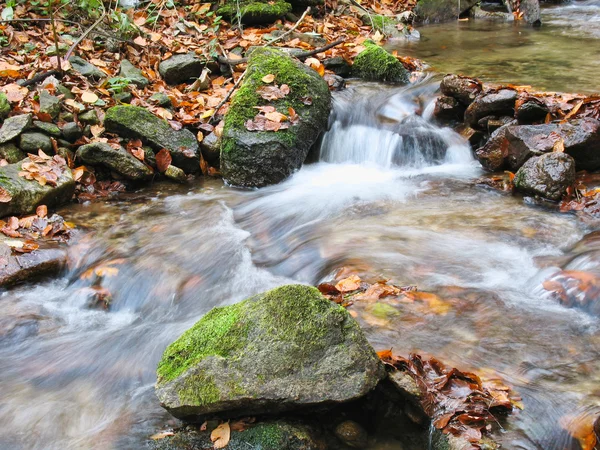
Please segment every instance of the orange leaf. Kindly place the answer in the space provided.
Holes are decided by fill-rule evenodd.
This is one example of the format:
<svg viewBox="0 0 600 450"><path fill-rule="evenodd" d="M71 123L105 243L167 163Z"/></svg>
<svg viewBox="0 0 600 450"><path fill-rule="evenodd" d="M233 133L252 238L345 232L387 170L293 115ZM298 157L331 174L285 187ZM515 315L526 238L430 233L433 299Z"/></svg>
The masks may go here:
<svg viewBox="0 0 600 450"><path fill-rule="evenodd" d="M163 148L156 155L156 163L158 171L162 173L165 172L168 167L171 163L172 162L172 158L169 151L168 150Z"/></svg>
<svg viewBox="0 0 600 450"><path fill-rule="evenodd" d="M221 424L211 432L210 438L214 445L214 449L220 449L224 448L228 445L230 438L230 431L231 433L229 422L226 422Z"/></svg>
<svg viewBox="0 0 600 450"><path fill-rule="evenodd" d="M268 84L273 82L275 79L275 75L271 74L266 74L262 79L263 82Z"/></svg>
<svg viewBox="0 0 600 450"><path fill-rule="evenodd" d="M352 275L340 281L335 285L336 289L342 293L349 292L356 290L360 287L361 279L356 275Z"/></svg>

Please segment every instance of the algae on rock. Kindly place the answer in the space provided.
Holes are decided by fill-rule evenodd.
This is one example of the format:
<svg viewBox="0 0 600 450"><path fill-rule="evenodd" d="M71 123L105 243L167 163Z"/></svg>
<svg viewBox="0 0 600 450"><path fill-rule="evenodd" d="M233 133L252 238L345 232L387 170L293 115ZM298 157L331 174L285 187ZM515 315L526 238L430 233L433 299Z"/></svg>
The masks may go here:
<svg viewBox="0 0 600 450"><path fill-rule="evenodd" d="M352 68L352 75L368 81L379 81L405 83L409 83L409 73L400 61L381 47L370 41L365 41L365 50L358 54L355 59Z"/></svg>
<svg viewBox="0 0 600 450"><path fill-rule="evenodd" d="M373 389L385 375L382 363L368 343L358 325L345 309L325 299L316 288L300 285L288 285L257 295L237 304L214 309L167 348L158 366L156 392L163 406L176 417L187 418L213 413L249 414L270 413L295 409L308 406L325 405L348 401L361 397Z"/></svg>
<svg viewBox="0 0 600 450"><path fill-rule="evenodd" d="M278 50L270 48L257 48L251 53L246 78L233 99L225 119L220 159L221 171L225 180L232 185L247 187L258 187L279 183L301 167L311 147L326 128L331 104L331 96L327 84L315 71L293 58ZM299 121L288 128L277 131L249 131L244 124L255 117L257 112L256 106L273 105L280 113L288 115L291 107L299 117ZM262 79L268 74L275 75L275 85L288 84L290 93L280 100L267 101L257 93L257 89L267 85Z"/></svg>

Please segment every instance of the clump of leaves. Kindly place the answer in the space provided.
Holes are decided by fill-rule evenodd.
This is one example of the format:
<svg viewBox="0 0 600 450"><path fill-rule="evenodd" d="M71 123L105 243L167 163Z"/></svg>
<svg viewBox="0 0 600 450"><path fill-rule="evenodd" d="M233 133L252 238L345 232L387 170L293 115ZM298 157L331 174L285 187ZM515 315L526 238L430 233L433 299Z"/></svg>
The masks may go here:
<svg viewBox="0 0 600 450"><path fill-rule="evenodd" d="M24 238L27 240L21 245L12 245L13 250L20 253L24 253L32 251L40 247L34 241L44 238L55 240L67 241L70 237L70 231L75 225L65 222L62 217L56 214L48 218L48 209L44 204L37 207L35 215L25 216L20 218L13 216L6 221L0 219L0 232L9 237L14 238Z"/></svg>
<svg viewBox="0 0 600 450"><path fill-rule="evenodd" d="M408 358L392 355L391 349L378 353L389 371L401 371L412 377L420 391L421 406L432 421L433 426L445 433L464 438L472 444L468 450L476 450L481 448L477 443L498 423L500 418L512 412L514 407L522 408L521 399L499 377L484 380L474 373L464 372L448 366L434 358L426 359L416 354L410 354Z"/></svg>
<svg viewBox="0 0 600 450"><path fill-rule="evenodd" d="M292 125L297 124L300 120L298 115L292 107L288 107L288 116L277 111L275 107L269 105L254 107L260 111L253 119L246 121L245 126L248 131L278 131L282 129L287 129Z"/></svg>
<svg viewBox="0 0 600 450"><path fill-rule="evenodd" d="M67 166L65 159L59 155L55 155L52 157L39 150L38 155L28 154L29 161L23 162L21 166L21 170L18 175L27 179L28 180L36 180L39 184L43 186L47 184L51 186L57 186L58 180L65 170Z"/></svg>

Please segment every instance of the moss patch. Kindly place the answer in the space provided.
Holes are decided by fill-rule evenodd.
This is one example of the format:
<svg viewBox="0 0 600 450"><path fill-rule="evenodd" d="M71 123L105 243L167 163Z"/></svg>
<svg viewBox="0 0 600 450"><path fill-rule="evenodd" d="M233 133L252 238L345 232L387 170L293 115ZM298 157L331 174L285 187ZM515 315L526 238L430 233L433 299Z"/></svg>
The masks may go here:
<svg viewBox="0 0 600 450"><path fill-rule="evenodd" d="M293 7L288 3L281 0L273 2L262 2L258 1L250 2L240 2L239 9L235 1L230 1L217 10L217 14L225 17L229 20L233 22L237 20L238 14L241 21L246 24L253 24L270 23L275 21L291 11Z"/></svg>
<svg viewBox="0 0 600 450"><path fill-rule="evenodd" d="M352 68L352 72L354 76L370 81L381 81L405 83L409 82L409 73L404 67L401 62L382 48L369 41L365 41L366 48L355 59Z"/></svg>

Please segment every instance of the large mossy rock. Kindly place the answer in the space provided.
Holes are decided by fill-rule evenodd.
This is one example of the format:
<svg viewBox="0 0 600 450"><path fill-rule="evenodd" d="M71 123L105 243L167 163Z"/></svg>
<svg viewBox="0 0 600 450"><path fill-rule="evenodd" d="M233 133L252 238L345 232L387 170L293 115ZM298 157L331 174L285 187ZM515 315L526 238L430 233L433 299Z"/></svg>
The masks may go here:
<svg viewBox="0 0 600 450"><path fill-rule="evenodd" d="M24 162L29 161L29 158L14 164L10 164L0 168L0 187L7 191L12 198L9 202L4 203L0 203L0 217L11 215L20 215L34 212L37 206L41 205L54 206L69 202L74 194L75 186L71 171L66 165L61 168L62 172L55 187L48 184L42 186L37 180L29 180L18 175Z"/></svg>
<svg viewBox="0 0 600 450"><path fill-rule="evenodd" d="M320 450L324 447L315 438L309 427L299 423L279 421L260 422L243 431L232 430L230 440L226 448L230 450ZM174 436L152 442L150 448L154 450L177 450L200 449L212 449L214 445L210 438L211 430L202 431L186 430L177 431Z"/></svg>
<svg viewBox="0 0 600 450"><path fill-rule="evenodd" d="M519 169L515 175L514 182L516 189L523 192L541 196L551 200L559 200L566 191L575 181L575 162L572 157L564 153L548 153L538 157L533 157L526 161L524 165Z"/></svg>
<svg viewBox="0 0 600 450"><path fill-rule="evenodd" d="M409 81L409 73L404 67L400 61L381 47L369 41L365 41L365 49L361 53L357 55L352 66L352 75L359 78L370 81L376 81L406 83Z"/></svg>
<svg viewBox="0 0 600 450"><path fill-rule="evenodd" d="M123 137L140 139L157 150L164 148L170 151L172 158L172 164L188 173L199 171L199 156L200 152L197 140L193 133L185 129L179 131L173 130L166 121L155 116L144 108L126 105L111 107L105 115L104 125L107 131L119 134Z"/></svg>
<svg viewBox="0 0 600 450"><path fill-rule="evenodd" d="M345 309L326 299L315 288L301 285L288 285L257 295L237 304L214 309L167 348L158 366L156 392L161 404L173 415L180 418L193 418L214 413L224 413L230 415L272 413L320 405L326 406L359 398L372 390L385 375L382 364L355 321Z"/></svg>
<svg viewBox="0 0 600 450"><path fill-rule="evenodd" d="M96 142L79 147L76 153L76 157L81 161L87 164L104 166L126 178L132 180L144 180L152 177L153 173L152 169L129 153L123 147L113 148L109 143Z"/></svg>
<svg viewBox="0 0 600 450"><path fill-rule="evenodd" d="M428 23L443 22L456 20L480 1L478 0L464 0L460 2L453 0L419 0L414 10L419 21Z"/></svg>
<svg viewBox="0 0 600 450"><path fill-rule="evenodd" d="M238 3L230 0L217 9L217 14L224 17L231 22L237 23L238 18L244 24L250 25L265 24L273 23L288 13L292 11L292 5L284 0L266 1L242 1Z"/></svg>
<svg viewBox="0 0 600 450"><path fill-rule="evenodd" d="M331 105L331 96L327 84L315 71L282 52L271 48L259 48L252 51L249 61L248 70L245 80L233 99L225 120L221 149L220 166L223 177L229 184L245 187L258 187L279 183L301 167L311 147L326 128ZM271 105L283 114L288 115L291 106L299 117L298 122L285 129L277 131L249 131L245 125L248 120L252 120L258 113L256 106ZM291 91L282 99L270 101L265 100L257 93L257 89L268 85L261 79L270 74L275 76L274 84L278 85L287 84Z"/></svg>

